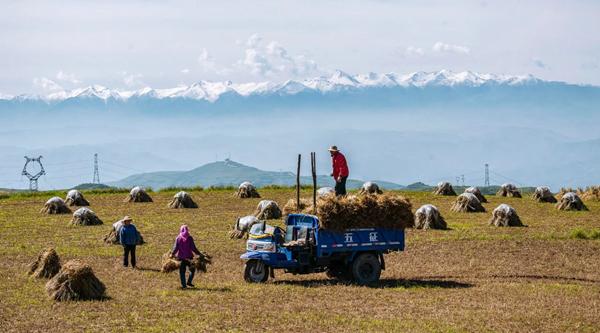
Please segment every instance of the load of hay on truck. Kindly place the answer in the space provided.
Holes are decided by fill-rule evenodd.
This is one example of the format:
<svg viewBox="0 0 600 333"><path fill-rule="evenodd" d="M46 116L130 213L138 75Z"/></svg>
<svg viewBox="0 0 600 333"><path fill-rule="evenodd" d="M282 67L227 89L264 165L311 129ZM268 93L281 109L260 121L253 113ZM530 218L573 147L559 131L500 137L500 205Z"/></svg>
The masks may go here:
<svg viewBox="0 0 600 333"><path fill-rule="evenodd" d="M274 277L274 269L283 269L286 273L303 274L326 272L329 277L344 280L352 280L361 285L369 284L379 281L381 270L385 268L384 254L393 251L404 251L404 230L399 228L395 229L385 228L353 228L340 231L329 230L321 227L317 216L302 214L291 214L286 218L286 231L261 223L255 224L250 231L247 243L247 251L241 257L245 262L244 277L246 281L256 283L266 282L270 276Z"/></svg>

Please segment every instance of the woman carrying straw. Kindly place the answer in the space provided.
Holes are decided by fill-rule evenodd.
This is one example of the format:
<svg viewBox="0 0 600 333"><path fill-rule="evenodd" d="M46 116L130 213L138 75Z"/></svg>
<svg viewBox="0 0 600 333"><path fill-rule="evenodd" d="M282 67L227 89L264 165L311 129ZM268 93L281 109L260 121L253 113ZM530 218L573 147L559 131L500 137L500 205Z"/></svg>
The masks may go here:
<svg viewBox="0 0 600 333"><path fill-rule="evenodd" d="M192 284L195 273L195 266L192 264L193 254L200 255L200 251L198 250L190 233L187 225L181 225L180 232L175 241L171 254L172 257L177 257L181 262L179 270L182 289L189 287L196 287ZM186 267L188 267L190 273L186 284Z"/></svg>

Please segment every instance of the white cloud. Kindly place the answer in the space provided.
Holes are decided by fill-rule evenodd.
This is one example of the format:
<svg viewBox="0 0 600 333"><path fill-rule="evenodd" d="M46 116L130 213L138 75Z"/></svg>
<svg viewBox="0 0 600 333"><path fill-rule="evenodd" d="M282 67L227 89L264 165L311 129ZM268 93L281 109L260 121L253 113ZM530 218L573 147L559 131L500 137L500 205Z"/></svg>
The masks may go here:
<svg viewBox="0 0 600 333"><path fill-rule="evenodd" d="M142 86L146 85L145 84L142 80L143 76L142 74L131 74L126 72L122 72L123 77L123 81L125 85L131 88Z"/></svg>
<svg viewBox="0 0 600 333"><path fill-rule="evenodd" d="M423 56L425 53L423 49L418 47L410 46L408 46L405 51L404 54L406 56Z"/></svg>
<svg viewBox="0 0 600 333"><path fill-rule="evenodd" d="M244 59L238 60L237 65L243 69L248 70L254 75L261 76L286 75L290 76L303 76L315 73L319 71L317 63L313 60L308 58L304 55L290 55L287 49L277 42L273 41L268 42L265 47L263 44L263 38L257 34L253 34L247 39Z"/></svg>
<svg viewBox="0 0 600 333"><path fill-rule="evenodd" d="M180 71L180 72L184 74L189 74L190 70L187 68L185 68Z"/></svg>
<svg viewBox="0 0 600 333"><path fill-rule="evenodd" d="M62 86L61 86L52 80L49 79L45 77L37 78L37 77L33 79L33 83L36 87L40 88L46 92L52 92L56 91L63 90Z"/></svg>
<svg viewBox="0 0 600 333"><path fill-rule="evenodd" d="M470 53L470 49L468 47L464 46L448 44L440 42L436 42L432 47L433 52L445 53L449 53L464 54L466 55Z"/></svg>
<svg viewBox="0 0 600 333"><path fill-rule="evenodd" d="M56 75L56 79L60 81L68 82L74 84L79 84L82 82L76 78L74 74L72 74L66 73L61 70Z"/></svg>

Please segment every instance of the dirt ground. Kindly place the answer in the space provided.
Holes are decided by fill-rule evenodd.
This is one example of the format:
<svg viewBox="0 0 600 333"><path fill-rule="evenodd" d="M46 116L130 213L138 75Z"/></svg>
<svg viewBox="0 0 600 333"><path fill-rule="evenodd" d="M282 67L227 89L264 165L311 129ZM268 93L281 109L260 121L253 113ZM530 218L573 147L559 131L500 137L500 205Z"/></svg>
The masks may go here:
<svg viewBox="0 0 600 333"><path fill-rule="evenodd" d="M276 278L263 285L249 284L242 279L243 262L238 258L245 250L244 240L229 240L227 232L238 216L251 214L260 199L238 199L228 190L191 192L200 209L178 210L166 208L175 192L153 193L154 203L123 203L124 193L86 195L91 207L105 223L100 226L70 226L71 215L48 216L38 212L49 196L0 199L0 332L140 331L149 332L259 331L354 332L374 331L395 332L600 332L600 240L575 237L577 229L586 232L600 229L600 202L586 202L589 212L558 212L552 204L535 203L528 195L521 199L488 196L485 213L452 213L449 209L455 197L444 197L426 193L400 192L413 202L413 211L423 204L431 203L439 207L451 230L408 230L406 252L386 254L386 268L377 287L363 287L339 283L321 274L297 276L276 272ZM106 286L109 299L102 301L55 303L47 298L43 281L26 277L26 266L42 248L54 246L63 261L76 258L86 261ZM159 272L161 255L170 249L182 223L188 224L199 247L213 256L214 263L206 274L196 275L196 289L178 290L178 273L164 274ZM121 247L102 244L102 238L123 215L131 215L148 244L138 247L138 271L121 267ZM500 203L510 204L516 209L527 228L500 228L487 225L492 211ZM260 195L283 204L295 194L291 189L263 190Z"/></svg>

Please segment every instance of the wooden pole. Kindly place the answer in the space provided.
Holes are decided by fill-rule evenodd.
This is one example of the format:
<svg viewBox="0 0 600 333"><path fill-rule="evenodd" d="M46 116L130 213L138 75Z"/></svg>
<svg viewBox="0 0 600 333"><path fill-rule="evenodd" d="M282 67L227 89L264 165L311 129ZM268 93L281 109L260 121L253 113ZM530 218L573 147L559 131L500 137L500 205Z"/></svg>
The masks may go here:
<svg viewBox="0 0 600 333"><path fill-rule="evenodd" d="M300 176L301 158L301 154L298 154L297 168L296 183L296 204L297 202L296 210L299 211L300 209Z"/></svg>
<svg viewBox="0 0 600 333"><path fill-rule="evenodd" d="M316 153L312 151L311 156L311 167L313 183L313 214L316 214L316 197L317 185L316 164Z"/></svg>

